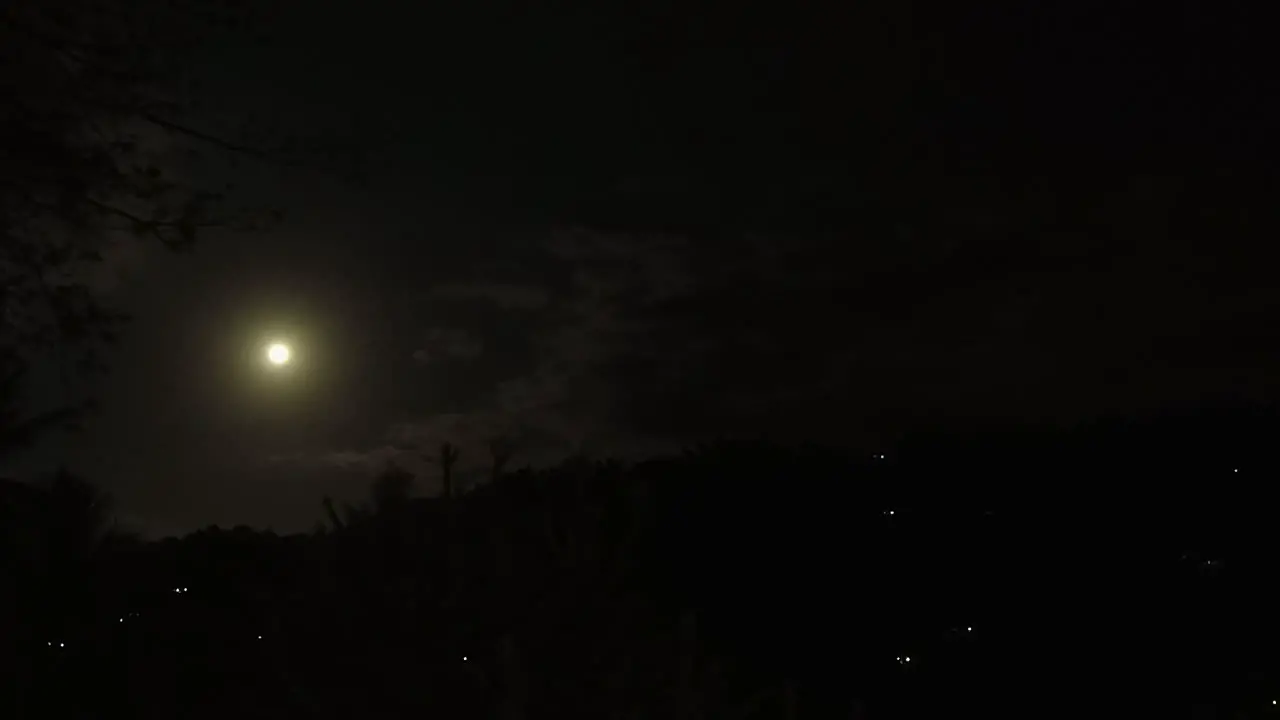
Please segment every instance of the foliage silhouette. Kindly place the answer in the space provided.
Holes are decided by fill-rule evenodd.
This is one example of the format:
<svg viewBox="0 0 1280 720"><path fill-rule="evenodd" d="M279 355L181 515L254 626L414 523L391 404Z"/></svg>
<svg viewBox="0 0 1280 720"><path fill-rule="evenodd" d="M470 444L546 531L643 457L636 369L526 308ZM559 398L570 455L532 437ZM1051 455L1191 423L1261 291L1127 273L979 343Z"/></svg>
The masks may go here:
<svg viewBox="0 0 1280 720"><path fill-rule="evenodd" d="M414 476L410 473L394 464L390 464L375 478L372 488L372 497L374 512L381 514L395 512L402 508L408 501Z"/></svg>
<svg viewBox="0 0 1280 720"><path fill-rule="evenodd" d="M265 42L259 31L268 16L266 6L211 0L53 0L7 6L0 13L0 88L6 100L0 115L0 454L22 446L51 427L64 425L91 406L77 398L55 407L30 407L21 385L33 363L59 362L68 383L82 372L102 370L101 350L118 336L127 318L104 302L95 277L119 242L129 239L184 250L211 229L252 230L271 226L280 216L274 209L254 207L231 196L227 182L236 172L211 181L192 169L190 159L210 153L225 160L243 157L266 163L323 166L352 153L298 137L266 138L243 117L226 129L211 130L196 69L206 48L229 39L242 43Z"/></svg>
<svg viewBox="0 0 1280 720"><path fill-rule="evenodd" d="M1280 635L1266 592L1276 560L1262 508L1245 510L1246 484L1209 463L1229 455L1259 477L1275 472L1267 447L1275 415L1217 416L1193 422L1170 418L1054 433L924 439L872 460L817 450L725 441L634 464L573 459L555 467L511 471L459 497L412 497L398 469L373 481L373 510L315 534L283 536L243 528L211 529L156 543L108 545L86 596L105 624L65 622L79 610L57 602L34 603L50 618L24 640L57 627L112 665L32 666L33 688L93 672L122 683L89 704L133 708L140 717L270 711L300 717L658 717L932 717L955 711L987 717L1069 716L1105 700L1107 708L1171 716L1197 703L1247 710L1280 677L1264 649ZM1160 494L1141 495L1144 477L1094 503L1102 478L1078 485L1088 497L1066 499L1057 481L1088 469L1115 482L1145 463ZM104 526L83 488L64 479L61 491L23 487L24 497L46 497L87 528ZM1186 505L1166 503L1167 478L1188 465L1201 474ZM1047 500L1029 503L1028 483L1040 483ZM1169 455L1169 439L1182 439L1185 455ZM1228 497L1234 514L1218 513Z"/></svg>
<svg viewBox="0 0 1280 720"><path fill-rule="evenodd" d="M214 26L241 18L232 6L197 2L180 3L55 0L48 3L14 5L0 13L0 86L5 90L6 106L0 120L0 286L4 289L0 344L9 417L0 430L0 438L11 445L80 407L55 408L24 421L14 417L18 403L12 382L33 362L55 349L78 370L96 366L98 346L115 338L123 318L103 305L90 284L90 272L117 235L137 235L171 247L185 247L205 228L247 221L218 208L221 193L186 182L174 161L174 150L158 150L162 134L207 142L185 125L193 95L184 74Z"/></svg>

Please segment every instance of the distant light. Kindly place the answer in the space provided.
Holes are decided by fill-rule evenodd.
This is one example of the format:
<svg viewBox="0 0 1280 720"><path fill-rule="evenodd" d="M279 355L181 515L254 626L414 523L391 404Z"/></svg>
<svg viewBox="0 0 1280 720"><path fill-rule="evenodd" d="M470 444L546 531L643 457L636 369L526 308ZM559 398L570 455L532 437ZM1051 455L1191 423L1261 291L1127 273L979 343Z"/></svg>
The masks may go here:
<svg viewBox="0 0 1280 720"><path fill-rule="evenodd" d="M973 628L970 626L971 627L967 627L966 630L968 632L972 632Z"/></svg>
<svg viewBox="0 0 1280 720"><path fill-rule="evenodd" d="M1238 467L1237 469L1233 469L1233 471L1234 473L1238 473L1239 471Z"/></svg>
<svg viewBox="0 0 1280 720"><path fill-rule="evenodd" d="M905 657L904 661L908 663L912 660L911 659L910 657Z"/></svg>
<svg viewBox="0 0 1280 720"><path fill-rule="evenodd" d="M60 649L61 648L65 647L65 643L60 642L59 645Z"/></svg>
<svg viewBox="0 0 1280 720"><path fill-rule="evenodd" d="M462 660L463 662L467 662L468 661L468 657L464 655L463 657L462 655Z"/></svg>
<svg viewBox="0 0 1280 720"><path fill-rule="evenodd" d="M119 617L119 622L121 622L122 623L124 619L122 616L120 619Z"/></svg>
<svg viewBox="0 0 1280 720"><path fill-rule="evenodd" d="M257 639L261 640L263 636L259 635L258 634Z"/></svg>

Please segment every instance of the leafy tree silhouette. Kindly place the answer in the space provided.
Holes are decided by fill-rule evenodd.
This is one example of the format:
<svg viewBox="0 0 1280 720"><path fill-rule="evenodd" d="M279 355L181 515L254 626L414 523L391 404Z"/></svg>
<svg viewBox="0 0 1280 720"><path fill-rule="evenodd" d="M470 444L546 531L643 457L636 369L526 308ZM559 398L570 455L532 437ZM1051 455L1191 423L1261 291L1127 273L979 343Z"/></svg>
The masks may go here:
<svg viewBox="0 0 1280 720"><path fill-rule="evenodd" d="M114 241L130 236L176 250L186 249L209 229L251 230L267 227L280 218L277 212L234 200L227 186L196 181L184 165L188 158L208 154L225 159L248 158L269 163L339 168L335 160L352 154L325 141L255 138L256 130L246 122L218 131L202 126L209 116L200 105L201 89L193 71L203 50L217 42L265 42L258 33L265 16L249 4L209 0L51 0L5 7L0 13L0 82L6 104L0 115L0 453L12 450L52 427L63 427L92 406L68 390L69 401L53 407L27 407L21 384L33 362L59 362L68 383L79 373L102 370L102 348L116 339L127 318L105 304L90 279Z"/></svg>
<svg viewBox="0 0 1280 720"><path fill-rule="evenodd" d="M371 491L374 513L385 514L401 511L408 502L413 479L413 474L393 463L389 463L385 469L375 478Z"/></svg>
<svg viewBox="0 0 1280 720"><path fill-rule="evenodd" d="M243 19L233 7L197 2L179 3L54 0L48 3L7 7L0 16L0 43L6 50L0 62L0 86L5 89L6 107L0 118L0 283L0 368L7 411L0 439L11 445L84 409L80 402L20 417L14 388L30 362L53 350L76 371L96 368L99 345L114 339L124 317L103 306L88 282L90 271L114 236L133 234L177 249L188 246L202 229L216 226L247 227L255 218L222 206L222 193L188 183L175 170L173 152L157 153L155 140L163 133L181 141L220 144L223 151L244 152L248 149L186 126L193 94L183 74L214 26Z"/></svg>
<svg viewBox="0 0 1280 720"><path fill-rule="evenodd" d="M65 664L91 678L94 670L103 670L92 658L102 638L96 620L97 609L112 602L117 595L108 564L112 554L131 547L131 535L121 531L112 518L110 497L85 479L63 468L33 484L5 482L0 493L0 526L4 537L0 544L0 581L11 589L2 608L4 616L0 621L6 635L2 660L16 673L10 688L16 695L12 701L55 707L72 700L59 697L50 677L31 665L33 648L56 642L66 652Z"/></svg>

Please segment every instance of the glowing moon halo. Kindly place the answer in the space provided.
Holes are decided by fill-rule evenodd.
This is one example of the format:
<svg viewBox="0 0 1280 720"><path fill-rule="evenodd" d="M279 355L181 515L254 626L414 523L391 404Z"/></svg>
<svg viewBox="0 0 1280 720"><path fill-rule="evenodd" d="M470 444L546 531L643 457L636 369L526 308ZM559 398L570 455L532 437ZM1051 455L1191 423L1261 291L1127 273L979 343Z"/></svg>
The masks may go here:
<svg viewBox="0 0 1280 720"><path fill-rule="evenodd" d="M289 347L282 343L273 343L267 348L266 355L268 360L272 365L279 366L287 364L291 358L291 352Z"/></svg>

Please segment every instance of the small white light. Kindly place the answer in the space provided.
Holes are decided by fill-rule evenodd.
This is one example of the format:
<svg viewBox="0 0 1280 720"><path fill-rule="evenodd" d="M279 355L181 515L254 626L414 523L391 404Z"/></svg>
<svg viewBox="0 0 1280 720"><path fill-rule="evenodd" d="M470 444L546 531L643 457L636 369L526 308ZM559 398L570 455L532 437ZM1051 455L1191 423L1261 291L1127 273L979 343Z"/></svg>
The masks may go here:
<svg viewBox="0 0 1280 720"><path fill-rule="evenodd" d="M59 646L61 648L65 647L65 643L61 643L60 641Z"/></svg>
<svg viewBox="0 0 1280 720"><path fill-rule="evenodd" d="M53 643L52 642L48 642L47 645L50 647L52 647Z"/></svg>
<svg viewBox="0 0 1280 720"><path fill-rule="evenodd" d="M263 636L259 635L258 634L257 639L261 640Z"/></svg>
<svg viewBox="0 0 1280 720"><path fill-rule="evenodd" d="M904 661L908 663L912 660L911 659L910 657L905 657Z"/></svg>
<svg viewBox="0 0 1280 720"><path fill-rule="evenodd" d="M966 628L967 633L968 632L972 632L973 628L970 626Z"/></svg>
<svg viewBox="0 0 1280 720"><path fill-rule="evenodd" d="M121 622L122 623L124 619L122 616L120 619L119 617L119 622Z"/></svg>
<svg viewBox="0 0 1280 720"><path fill-rule="evenodd" d="M463 657L462 655L462 660L463 662L467 662L468 661L468 657L464 655Z"/></svg>

